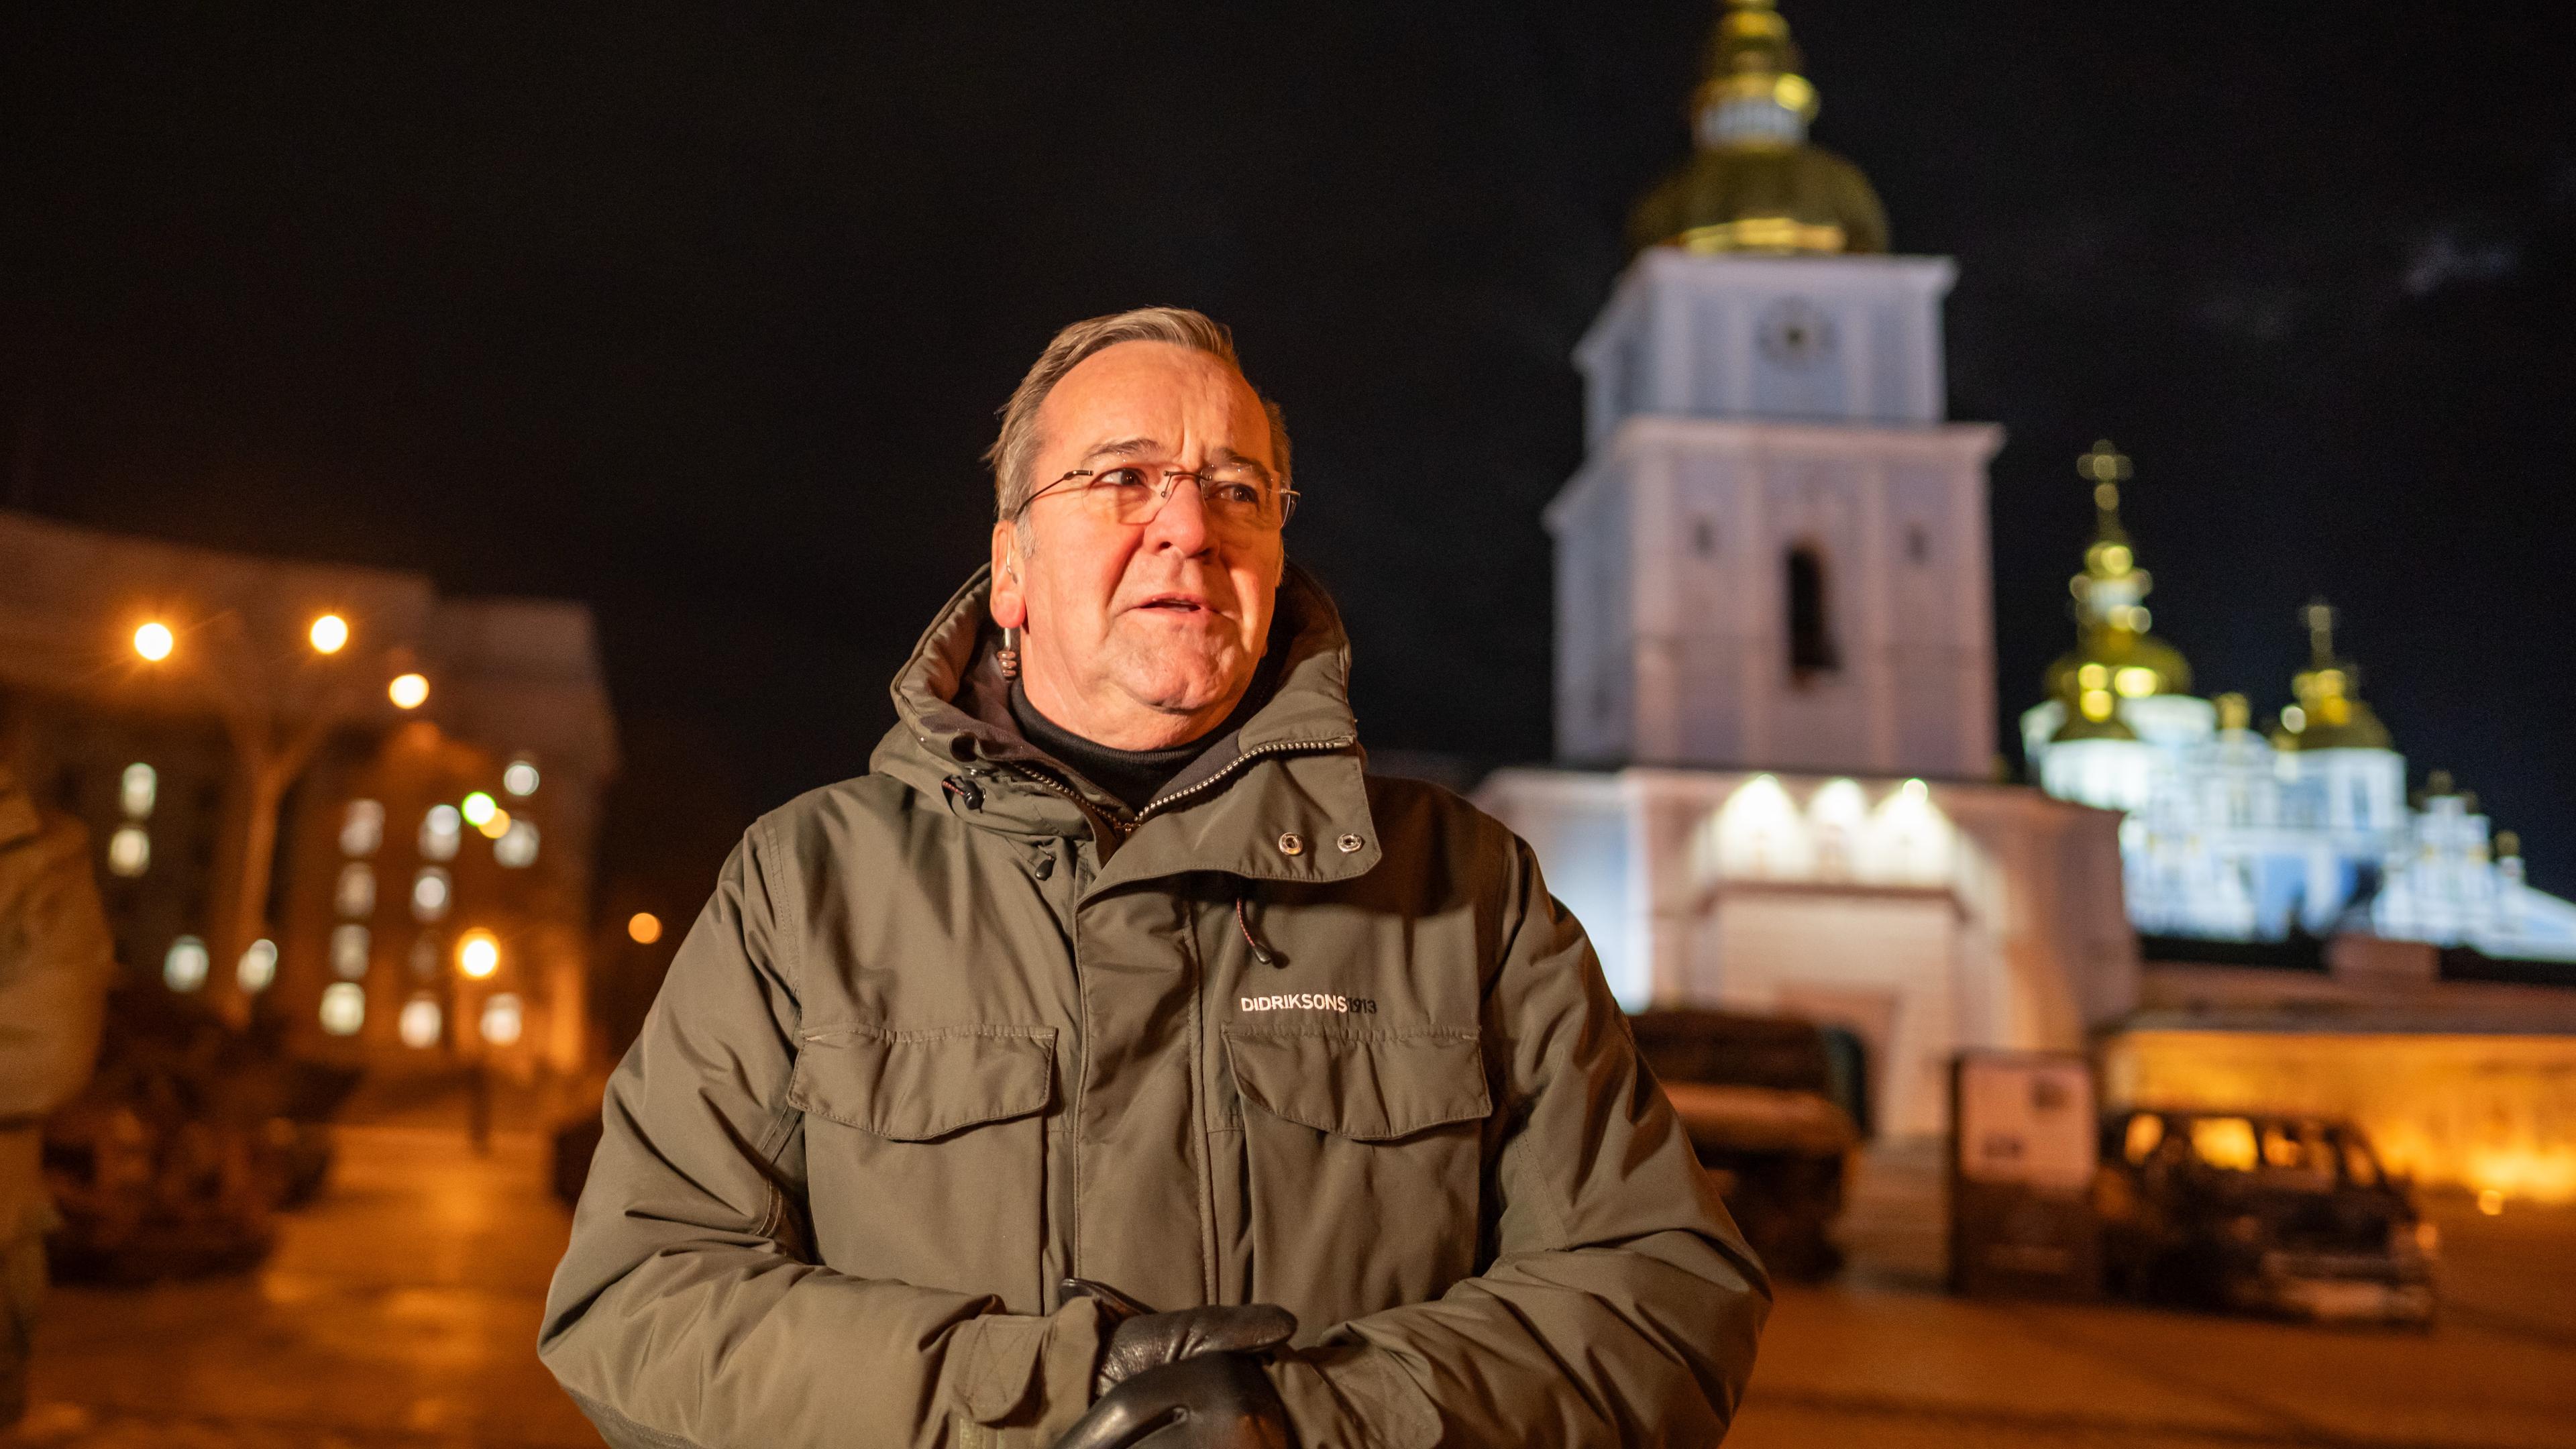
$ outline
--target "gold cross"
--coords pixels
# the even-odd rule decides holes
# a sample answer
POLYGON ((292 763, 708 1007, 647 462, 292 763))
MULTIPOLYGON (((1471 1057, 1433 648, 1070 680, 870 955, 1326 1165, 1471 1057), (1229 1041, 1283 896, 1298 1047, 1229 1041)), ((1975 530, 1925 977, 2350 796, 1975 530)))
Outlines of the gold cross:
POLYGON ((2101 439, 2077 459, 2078 475, 2095 483, 2095 500, 2099 508, 2106 512, 2118 506, 2118 484, 2132 476, 2131 459, 2119 452, 2108 439, 2101 439))

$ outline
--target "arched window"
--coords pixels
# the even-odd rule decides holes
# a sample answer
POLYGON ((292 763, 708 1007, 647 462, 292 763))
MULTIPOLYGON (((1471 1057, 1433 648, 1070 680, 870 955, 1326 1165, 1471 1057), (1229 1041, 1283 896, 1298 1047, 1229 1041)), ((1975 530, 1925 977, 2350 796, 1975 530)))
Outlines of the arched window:
POLYGON ((1789 551, 1786 561, 1787 604, 1786 613, 1790 665, 1793 676, 1803 681, 1810 675, 1836 670, 1839 663, 1830 625, 1825 567, 1818 549, 1802 543, 1789 551))

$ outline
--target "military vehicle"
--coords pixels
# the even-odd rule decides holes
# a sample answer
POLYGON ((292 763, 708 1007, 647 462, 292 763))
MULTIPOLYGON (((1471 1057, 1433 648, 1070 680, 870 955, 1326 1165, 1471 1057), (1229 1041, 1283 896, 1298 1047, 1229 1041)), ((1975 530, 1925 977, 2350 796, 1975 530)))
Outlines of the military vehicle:
POLYGON ((2385 1171, 2362 1129, 2348 1122, 2304 1116, 2134 1109, 2106 1115, 2095 1197, 2108 1279, 2123 1296, 2275 1316, 2429 1326, 2435 1316, 2437 1231, 2417 1210, 2409 1181, 2385 1171))
POLYGON ((1794 1018, 1757 1016, 1694 1009, 1664 1009, 1633 1015, 1630 1023, 1641 1054, 1677 1109, 1701 1162, 1710 1170, 1746 1239, 1776 1276, 1814 1282, 1838 1272, 1844 1258, 1829 1231, 1842 1210, 1848 1163, 1869 1127, 1864 1055, 1856 1036, 1794 1018))

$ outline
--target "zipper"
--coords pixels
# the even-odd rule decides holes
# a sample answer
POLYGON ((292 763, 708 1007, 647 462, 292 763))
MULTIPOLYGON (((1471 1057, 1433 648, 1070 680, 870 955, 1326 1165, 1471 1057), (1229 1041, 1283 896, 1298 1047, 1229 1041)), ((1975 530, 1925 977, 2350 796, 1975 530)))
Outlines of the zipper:
POLYGON ((1150 800, 1127 829, 1131 830, 1163 809, 1194 797, 1223 783, 1255 759, 1275 755, 1328 752, 1345 748, 1357 743, 1354 735, 1318 741, 1285 741, 1257 747, 1243 752, 1216 773, 1184 790, 1150 800))
POLYGON ((1041 767, 1018 764, 1006 765, 1012 772, 1075 805, 1096 828, 1103 825, 1121 843, 1154 815, 1221 785, 1256 759, 1279 755, 1327 752, 1347 748, 1356 743, 1356 736, 1342 736, 1324 740, 1282 741, 1245 750, 1213 775, 1181 791, 1156 798, 1131 817, 1100 807, 1041 767))

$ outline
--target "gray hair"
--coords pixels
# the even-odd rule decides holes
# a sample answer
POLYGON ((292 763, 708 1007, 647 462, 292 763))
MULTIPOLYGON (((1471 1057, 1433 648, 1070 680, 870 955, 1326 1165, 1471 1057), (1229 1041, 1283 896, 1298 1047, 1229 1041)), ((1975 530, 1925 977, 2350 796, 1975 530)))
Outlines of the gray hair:
MULTIPOLYGON (((1214 356, 1242 374, 1230 329, 1194 309, 1148 307, 1076 322, 1057 333, 1002 407, 999 435, 984 456, 994 471, 998 519, 1011 520, 1019 515, 1038 485, 1032 474, 1038 449, 1037 416, 1044 399, 1070 371, 1093 354, 1126 341, 1155 341, 1180 346, 1214 356)), ((1281 485, 1289 482, 1289 440, 1281 408, 1266 396, 1260 398, 1270 426, 1272 454, 1281 485)))

